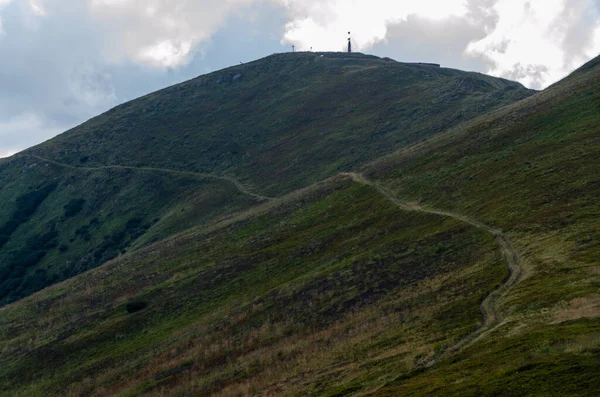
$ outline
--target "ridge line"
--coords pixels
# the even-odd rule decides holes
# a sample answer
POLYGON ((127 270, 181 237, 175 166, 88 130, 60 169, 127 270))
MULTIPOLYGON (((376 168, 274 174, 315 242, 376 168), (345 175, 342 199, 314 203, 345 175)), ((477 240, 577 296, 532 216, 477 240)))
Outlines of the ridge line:
POLYGON ((116 169, 135 170, 140 171, 169 173, 171 174, 193 176, 201 178, 223 180, 228 182, 233 185, 236 189, 242 193, 253 197, 262 201, 270 201, 274 199, 273 197, 264 196, 250 191, 236 179, 232 177, 189 171, 184 171, 153 167, 140 167, 117 165, 112 165, 96 167, 92 167, 76 166, 64 163, 62 163, 33 154, 21 154, 16 157, 30 157, 35 158, 41 161, 61 167, 71 169, 91 171, 116 169))

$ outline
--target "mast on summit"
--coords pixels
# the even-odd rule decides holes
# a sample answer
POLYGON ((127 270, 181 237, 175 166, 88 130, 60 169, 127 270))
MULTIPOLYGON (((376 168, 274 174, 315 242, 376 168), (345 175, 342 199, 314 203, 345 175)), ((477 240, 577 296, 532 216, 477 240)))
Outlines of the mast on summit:
POLYGON ((351 53, 352 51, 351 36, 351 32, 348 32, 348 53, 351 53))

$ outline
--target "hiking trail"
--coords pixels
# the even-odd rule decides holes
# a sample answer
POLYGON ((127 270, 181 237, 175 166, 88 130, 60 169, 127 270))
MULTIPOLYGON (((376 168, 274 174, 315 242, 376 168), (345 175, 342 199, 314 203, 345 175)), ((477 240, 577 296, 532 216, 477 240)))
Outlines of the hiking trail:
POLYGON ((370 180, 358 173, 346 173, 341 174, 350 177, 354 182, 373 187, 401 210, 431 214, 447 217, 466 223, 486 232, 493 236, 497 242, 505 263, 510 271, 510 275, 501 286, 489 294, 482 302, 480 306, 484 321, 482 326, 453 345, 448 348, 438 357, 430 357, 419 363, 416 368, 431 367, 441 358, 449 354, 457 353, 476 342, 486 334, 492 331, 502 324, 502 319, 498 309, 498 301, 514 286, 521 280, 523 273, 523 268, 519 257, 508 238, 501 230, 493 228, 479 221, 457 213, 423 207, 415 203, 406 203, 399 200, 394 193, 379 183, 370 180))
POLYGON ((190 176, 205 179, 213 179, 226 181, 234 185, 237 190, 244 194, 255 198, 262 201, 268 201, 273 200, 273 198, 254 193, 249 190, 235 178, 211 174, 188 171, 182 171, 169 169, 150 167, 138 167, 117 165, 93 167, 78 166, 57 162, 37 155, 29 154, 23 154, 19 157, 29 157, 64 168, 71 169, 89 171, 108 170, 112 169, 129 170, 134 170, 146 172, 157 172, 168 173, 176 175, 190 176))

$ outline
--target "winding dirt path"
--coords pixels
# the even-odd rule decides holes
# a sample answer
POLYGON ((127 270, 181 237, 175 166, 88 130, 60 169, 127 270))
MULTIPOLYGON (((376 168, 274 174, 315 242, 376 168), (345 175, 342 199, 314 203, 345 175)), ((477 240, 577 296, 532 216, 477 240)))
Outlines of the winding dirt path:
POLYGON ((503 322, 498 309, 498 302, 500 298, 506 295, 509 290, 521 280, 523 273, 523 268, 518 255, 507 236, 501 230, 495 229, 476 220, 460 214, 429 208, 425 208, 415 203, 405 203, 399 200, 390 190, 378 183, 370 180, 357 173, 344 173, 355 182, 374 187, 380 193, 402 210, 432 214, 448 217, 471 225, 492 235, 496 240, 502 253, 505 262, 511 274, 500 287, 488 295, 482 302, 480 306, 484 321, 483 325, 478 329, 447 349, 439 357, 429 357, 419 363, 417 367, 429 367, 433 365, 441 358, 447 355, 456 353, 471 345, 496 328, 503 322))
POLYGON ((161 168, 149 167, 139 167, 115 165, 109 166, 92 167, 76 166, 58 162, 39 156, 31 154, 24 154, 19 157, 29 157, 64 168, 79 170, 84 170, 91 171, 116 169, 125 170, 133 170, 149 172, 159 172, 177 175, 190 176, 205 179, 213 179, 226 181, 234 185, 237 190, 244 194, 255 198, 262 201, 269 201, 275 198, 265 196, 251 192, 247 188, 234 178, 230 177, 210 174, 187 171, 181 171, 161 168))
MULTIPOLYGON (((408 203, 400 201, 393 192, 379 183, 368 179, 360 174, 351 172, 339 174, 351 178, 354 182, 373 187, 381 194, 400 209, 405 211, 418 212, 448 217, 470 225, 486 232, 493 236, 497 242, 506 264, 511 274, 501 286, 489 294, 482 302, 480 306, 484 322, 477 330, 465 337, 436 357, 429 357, 420 362, 417 367, 429 367, 445 356, 456 353, 476 342, 503 323, 498 308, 498 300, 506 295, 509 290, 521 280, 523 273, 523 268, 518 255, 507 236, 500 229, 495 229, 477 220, 458 213, 423 207, 415 203, 408 203)), ((271 201, 276 199, 251 192, 235 178, 210 174, 187 171, 182 171, 151 167, 139 167, 115 165, 111 166, 90 167, 78 166, 57 162, 43 157, 31 154, 24 154, 20 157, 31 157, 50 164, 69 169, 94 171, 114 169, 169 173, 169 174, 189 176, 206 179, 224 180, 235 186, 238 191, 262 201, 271 201)))

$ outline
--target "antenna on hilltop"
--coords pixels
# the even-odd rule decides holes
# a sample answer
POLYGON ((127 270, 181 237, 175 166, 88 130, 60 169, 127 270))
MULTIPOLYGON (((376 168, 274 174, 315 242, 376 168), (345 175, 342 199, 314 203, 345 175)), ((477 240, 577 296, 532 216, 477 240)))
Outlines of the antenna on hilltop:
POLYGON ((351 33, 349 30, 348 35, 348 53, 351 53, 352 51, 351 37, 351 33))
POLYGON ((296 46, 294 45, 292 45, 292 49, 294 53, 295 51, 296 46))

